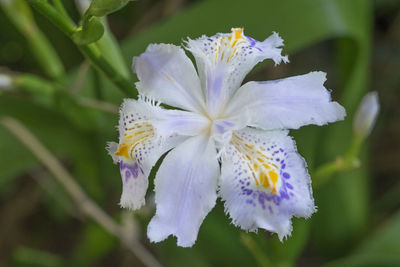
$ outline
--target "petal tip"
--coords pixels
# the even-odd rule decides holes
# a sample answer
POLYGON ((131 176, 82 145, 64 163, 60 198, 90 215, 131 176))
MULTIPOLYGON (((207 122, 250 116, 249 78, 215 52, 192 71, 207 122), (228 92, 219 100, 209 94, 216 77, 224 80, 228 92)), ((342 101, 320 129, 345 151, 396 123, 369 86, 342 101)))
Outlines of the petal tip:
POLYGON ((119 161, 119 157, 115 155, 116 150, 117 152, 118 147, 118 143, 114 142, 108 142, 106 148, 107 151, 110 156, 112 157, 114 164, 117 164, 119 161))
POLYGON ((145 205, 145 200, 144 198, 138 201, 133 201, 132 198, 123 193, 121 197, 120 204, 119 202, 120 207, 131 210, 137 210, 141 208, 141 207, 145 205))

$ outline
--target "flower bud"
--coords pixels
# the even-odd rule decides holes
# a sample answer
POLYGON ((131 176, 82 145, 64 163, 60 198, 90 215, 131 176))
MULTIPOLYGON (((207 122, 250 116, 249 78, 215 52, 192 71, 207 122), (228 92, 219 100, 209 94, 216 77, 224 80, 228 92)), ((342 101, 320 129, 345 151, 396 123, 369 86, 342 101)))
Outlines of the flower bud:
POLYGON ((371 131, 375 124, 376 119, 379 111, 380 106, 379 105, 377 92, 374 91, 369 93, 364 96, 356 112, 353 125, 354 132, 357 137, 365 138, 369 135, 371 131))
POLYGON ((91 3, 91 0, 75 0, 75 5, 76 3, 77 8, 81 15, 83 15, 85 12, 89 7, 91 3))
POLYGON ((9 75, 3 74, 0 73, 0 90, 4 90, 4 91, 12 89, 13 86, 12 79, 9 75))

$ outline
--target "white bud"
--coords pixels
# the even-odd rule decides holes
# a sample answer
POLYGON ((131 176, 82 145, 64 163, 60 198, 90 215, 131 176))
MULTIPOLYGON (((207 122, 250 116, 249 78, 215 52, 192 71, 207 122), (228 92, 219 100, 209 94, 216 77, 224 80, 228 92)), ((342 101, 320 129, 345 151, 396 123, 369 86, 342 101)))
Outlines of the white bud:
POLYGON ((373 128, 375 124, 377 116, 378 115, 380 106, 378 100, 378 95, 376 90, 365 95, 362 100, 356 112, 353 125, 355 135, 364 138, 368 136, 373 128))
POLYGON ((89 7, 91 3, 91 0, 75 0, 76 5, 78 9, 81 14, 84 14, 85 12, 89 7))
POLYGON ((12 80, 10 76, 5 74, 0 74, 0 89, 3 90, 8 90, 12 89, 13 85, 12 84, 12 80))

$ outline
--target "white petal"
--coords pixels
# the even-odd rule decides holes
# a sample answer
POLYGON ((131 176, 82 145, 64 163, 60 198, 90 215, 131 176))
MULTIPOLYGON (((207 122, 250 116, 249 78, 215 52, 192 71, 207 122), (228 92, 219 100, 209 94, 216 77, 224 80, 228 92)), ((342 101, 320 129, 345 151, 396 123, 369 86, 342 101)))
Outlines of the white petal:
POLYGON ((157 208, 156 214, 151 221, 148 227, 148 236, 152 242, 159 242, 171 235, 177 236, 177 245, 185 247, 189 247, 193 245, 197 237, 200 225, 205 217, 214 206, 217 198, 216 192, 217 180, 219 176, 219 166, 216 155, 216 150, 214 144, 205 136, 198 136, 190 138, 170 152, 163 161, 157 173, 155 181, 156 202, 157 208))
POLYGON ((181 48, 173 45, 163 44, 150 44, 145 52, 138 57, 135 57, 133 61, 133 69, 137 74, 139 81, 136 85, 139 92, 143 95, 148 96, 172 106, 179 107, 188 110, 200 112, 204 109, 204 97, 200 86, 200 82, 195 69, 192 63, 181 48))
POLYGON ((288 136, 286 131, 263 131, 247 128, 241 131, 234 132, 230 144, 222 158, 222 172, 220 184, 220 194, 225 203, 225 208, 235 224, 246 230, 255 231, 260 228, 277 233, 281 240, 291 233, 291 217, 309 217, 315 210, 312 194, 311 183, 303 158, 297 153, 294 141, 288 136))
POLYGON ((243 29, 237 28, 232 30, 232 34, 217 34, 211 37, 203 36, 194 40, 189 39, 187 42, 187 49, 192 52, 196 59, 202 86, 205 90, 206 98, 209 114, 213 117, 217 116, 221 111, 230 97, 241 84, 246 74, 259 62, 269 58, 273 59, 277 65, 282 61, 288 62, 287 57, 281 56, 281 50, 279 47, 283 45, 282 39, 275 33, 268 38, 264 42, 259 42, 243 34, 243 29))
POLYGON ((196 123, 199 121, 191 120, 195 115, 189 112, 179 111, 173 112, 172 116, 168 116, 170 111, 164 109, 140 98, 139 100, 133 100, 127 99, 122 106, 120 114, 119 130, 120 136, 119 144, 113 143, 109 143, 108 150, 114 161, 119 162, 123 187, 123 191, 120 203, 122 207, 133 209, 138 209, 144 204, 146 191, 148 186, 148 176, 153 166, 162 155, 169 150, 186 139, 182 134, 195 134, 201 130, 201 122, 199 127, 196 123), (163 129, 167 126, 171 126, 171 128, 163 129), (172 127, 174 123, 178 127, 172 127))
POLYGON ((124 163, 124 161, 120 161, 120 171, 123 184, 123 191, 121 197, 120 203, 121 207, 126 208, 133 210, 139 209, 143 205, 145 204, 145 197, 148 186, 148 175, 150 170, 147 170, 145 173, 142 167, 136 162, 132 164, 124 163))
POLYGON ((188 136, 193 136, 198 135, 208 130, 210 123, 211 123, 209 119, 199 114, 193 112, 189 112, 177 110, 168 110, 164 109, 157 114, 157 120, 154 124, 158 131, 163 135, 168 136, 166 135, 176 134, 188 136))
POLYGON ((247 125, 261 128, 266 130, 277 129, 297 129, 302 126, 310 124, 322 125, 344 119, 345 115, 345 111, 343 107, 336 102, 331 101, 330 93, 323 85, 326 79, 326 74, 323 72, 312 72, 307 74, 273 81, 263 82, 249 82, 243 85, 236 93, 227 107, 225 116, 237 121, 247 121, 247 125), (244 114, 247 118, 243 118, 244 114))
POLYGON ((121 116, 119 126, 120 138, 122 138, 121 134, 125 133, 125 128, 130 128, 123 124, 128 124, 131 120, 133 124, 139 121, 145 121, 151 124, 155 129, 159 137, 166 137, 175 134, 187 136, 192 136, 197 135, 205 131, 209 126, 210 122, 207 118, 200 114, 192 112, 177 110, 165 109, 156 104, 152 101, 148 100, 141 96, 139 96, 139 100, 127 99, 126 98, 121 108, 121 116), (130 119, 137 115, 139 119, 135 121, 130 119))
POLYGON ((145 197, 148 186, 148 181, 147 177, 150 170, 146 168, 146 174, 142 167, 136 161, 132 161, 124 159, 118 159, 121 158, 115 155, 118 148, 118 144, 110 141, 108 148, 107 148, 110 154, 113 158, 118 158, 117 161, 120 162, 120 171, 123 185, 123 189, 121 197, 120 202, 121 207, 126 208, 133 210, 138 209, 145 204, 145 197))

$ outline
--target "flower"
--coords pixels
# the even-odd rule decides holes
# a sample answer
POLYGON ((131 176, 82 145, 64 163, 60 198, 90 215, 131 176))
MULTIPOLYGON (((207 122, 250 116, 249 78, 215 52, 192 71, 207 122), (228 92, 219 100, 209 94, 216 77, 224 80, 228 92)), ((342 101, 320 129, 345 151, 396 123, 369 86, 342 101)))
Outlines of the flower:
POLYGON ((246 74, 260 61, 271 59, 277 64, 283 61, 288 63, 288 58, 281 55, 282 39, 275 33, 261 43, 243 34, 243 29, 234 28, 231 34, 217 34, 211 37, 203 36, 197 39, 186 41, 186 49, 192 53, 197 63, 198 75, 191 61, 180 47, 167 44, 151 44, 144 53, 134 59, 133 68, 139 79, 137 86, 140 96, 138 100, 126 99, 122 105, 119 126, 120 144, 110 143, 109 150, 115 161, 120 163, 123 187, 120 206, 136 210, 144 204, 150 170, 163 153, 171 150, 165 157, 156 175, 155 182, 156 213, 149 224, 147 233, 152 242, 159 242, 171 235, 177 236, 177 245, 186 247, 194 244, 202 221, 214 206, 218 195, 225 203, 225 209, 235 225, 250 232, 262 228, 278 234, 280 240, 291 233, 291 216, 308 217, 315 211, 310 179, 304 159, 297 153, 295 143, 286 129, 295 129, 308 124, 321 125, 343 119, 345 115, 344 108, 331 100, 329 91, 323 86, 326 74, 322 72, 313 72, 303 75, 267 82, 249 82, 241 85, 246 74), (176 107, 181 110, 166 109, 160 106, 160 102, 176 107))
POLYGON ((368 93, 363 97, 359 106, 356 112, 353 124, 353 127, 355 135, 363 139, 369 135, 375 124, 377 116, 379 112, 380 107, 378 99, 378 94, 374 91, 369 93, 368 93))

